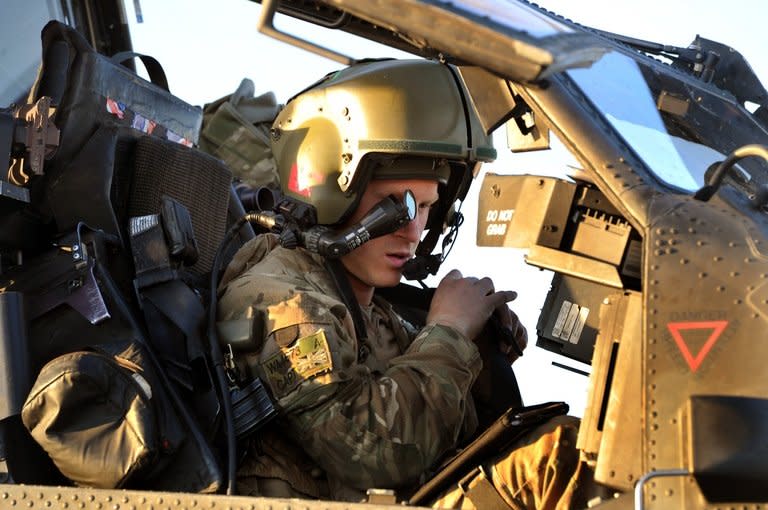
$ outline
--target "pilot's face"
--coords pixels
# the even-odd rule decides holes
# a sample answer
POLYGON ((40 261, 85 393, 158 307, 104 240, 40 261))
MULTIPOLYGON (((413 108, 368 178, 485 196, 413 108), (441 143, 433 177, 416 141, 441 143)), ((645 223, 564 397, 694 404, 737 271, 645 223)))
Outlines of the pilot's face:
POLYGON ((417 208, 415 219, 394 232, 371 240, 342 258, 342 262, 350 276, 350 282, 357 298, 362 305, 369 304, 374 288, 396 286, 400 281, 405 263, 413 257, 426 225, 430 209, 438 201, 438 183, 433 180, 410 179, 406 180, 372 180, 368 185, 355 212, 347 222, 348 225, 356 223, 375 205, 390 194, 402 201, 405 190, 411 190, 416 200, 417 208))

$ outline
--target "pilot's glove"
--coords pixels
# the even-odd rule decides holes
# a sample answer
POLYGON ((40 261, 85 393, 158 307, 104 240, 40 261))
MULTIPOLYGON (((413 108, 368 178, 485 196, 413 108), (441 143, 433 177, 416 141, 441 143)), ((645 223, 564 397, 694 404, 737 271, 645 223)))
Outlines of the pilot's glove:
POLYGON ((528 338, 526 329, 522 324, 516 314, 504 304, 495 310, 493 319, 498 319, 500 327, 509 332, 508 335, 500 335, 498 339, 498 347, 511 364, 520 357, 528 344, 528 338))
MULTIPOLYGON (((490 278, 483 278, 465 277, 457 270, 451 270, 441 281, 434 293, 427 318, 427 324, 440 324, 451 327, 472 341, 477 337, 496 309, 501 308, 508 310, 506 303, 515 299, 518 293, 512 291, 496 291, 490 278)), ((511 317, 501 319, 511 324, 511 317)))

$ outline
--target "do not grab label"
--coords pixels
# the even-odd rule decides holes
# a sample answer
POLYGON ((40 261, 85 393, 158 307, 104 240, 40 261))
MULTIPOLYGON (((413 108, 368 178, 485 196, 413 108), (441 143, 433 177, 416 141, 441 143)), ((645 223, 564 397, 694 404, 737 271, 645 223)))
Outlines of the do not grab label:
POLYGON ((485 234, 488 236, 504 236, 507 231, 508 224, 512 219, 515 209, 489 209, 486 213, 485 220, 487 224, 485 230, 485 234))

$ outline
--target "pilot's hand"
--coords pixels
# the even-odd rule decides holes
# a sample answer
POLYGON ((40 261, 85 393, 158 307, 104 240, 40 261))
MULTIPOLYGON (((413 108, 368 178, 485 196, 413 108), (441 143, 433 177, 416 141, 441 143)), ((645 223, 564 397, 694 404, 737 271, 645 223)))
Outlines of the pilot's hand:
POLYGON ((427 324, 442 324, 453 328, 471 340, 476 338, 496 308, 502 307, 508 310, 505 303, 514 300, 518 294, 513 291, 496 291, 490 278, 463 277, 459 270, 451 270, 442 280, 435 291, 427 318, 427 324))
POLYGON ((498 318, 501 327, 506 328, 511 334, 507 337, 500 337, 498 340, 498 347, 505 356, 510 364, 521 356, 528 344, 528 338, 526 330, 515 313, 504 304, 502 304, 494 311, 494 315, 498 318))

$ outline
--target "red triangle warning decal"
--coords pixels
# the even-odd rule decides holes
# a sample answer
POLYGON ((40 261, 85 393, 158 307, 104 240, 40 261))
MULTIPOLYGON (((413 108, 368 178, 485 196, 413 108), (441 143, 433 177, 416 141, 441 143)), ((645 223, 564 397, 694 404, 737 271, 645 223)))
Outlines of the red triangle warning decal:
POLYGON ((727 326, 728 321, 703 321, 699 322, 672 322, 667 324, 668 329, 676 343, 692 372, 696 372, 704 359, 727 326), (686 330, 698 330, 701 329, 706 329, 713 330, 695 356, 691 352, 681 333, 686 330))

